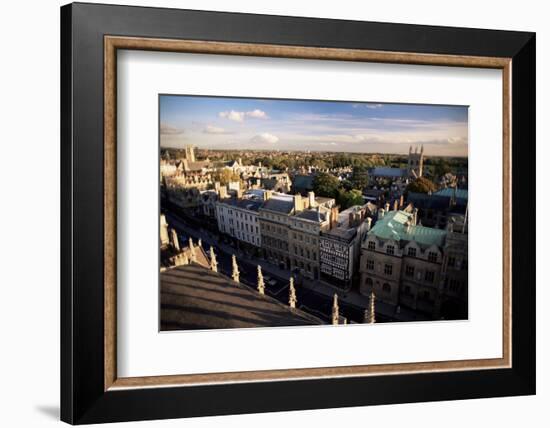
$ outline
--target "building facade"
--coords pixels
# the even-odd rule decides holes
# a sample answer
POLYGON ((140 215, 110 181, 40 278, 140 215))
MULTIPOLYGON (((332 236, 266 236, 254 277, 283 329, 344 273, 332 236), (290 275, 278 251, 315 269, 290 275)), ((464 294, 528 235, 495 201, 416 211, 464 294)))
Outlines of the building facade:
POLYGON ((369 232, 363 242, 360 266, 360 292, 367 296, 372 290, 380 301, 396 306, 404 306, 433 316, 437 318, 441 315, 442 304, 448 301, 447 306, 453 306, 456 314, 464 312, 467 299, 467 272, 462 271, 456 272, 455 267, 467 262, 467 235, 455 233, 451 231, 425 227, 417 225, 413 213, 395 210, 390 212, 386 211, 369 232), (453 286, 452 296, 450 290, 451 278, 453 286))
POLYGON ((323 282, 334 287, 349 290, 352 286, 353 279, 360 257, 360 247, 363 238, 370 228, 372 221, 371 217, 376 212, 373 204, 367 204, 363 206, 354 206, 340 213, 333 209, 333 217, 337 220, 331 222, 331 226, 328 230, 321 232, 319 240, 320 278, 323 282), (374 207, 374 211, 369 210, 370 206, 374 207))
POLYGON ((221 232, 241 241, 259 248, 263 245, 260 231, 259 210, 263 202, 255 200, 247 199, 228 198, 220 200, 216 203, 216 217, 218 224, 218 228, 221 232))

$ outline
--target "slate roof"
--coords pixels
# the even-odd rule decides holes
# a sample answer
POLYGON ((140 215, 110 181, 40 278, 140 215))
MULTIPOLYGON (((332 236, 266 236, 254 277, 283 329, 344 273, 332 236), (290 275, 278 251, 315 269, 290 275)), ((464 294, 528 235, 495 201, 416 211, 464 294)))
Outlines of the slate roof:
POLYGON ((258 211, 262 206, 264 202, 262 200, 250 199, 240 199, 233 198, 229 199, 224 199, 221 203, 228 205, 234 206, 238 208, 245 209, 251 211, 258 211))
POLYGON ((425 193, 421 193, 409 192, 407 198, 408 203, 413 203, 414 207, 421 209, 432 209, 442 211, 449 209, 451 202, 449 197, 441 195, 434 194, 430 195, 425 193))
POLYGON ((295 217, 315 222, 324 222, 326 219, 326 213, 324 212, 320 212, 316 209, 310 209, 299 212, 295 217))
POLYGON ((402 211, 391 211, 385 214, 383 218, 379 219, 368 233, 368 236, 374 235, 378 238, 385 239, 392 239, 398 241, 414 241, 423 246, 430 246, 432 245, 443 246, 447 233, 445 230, 438 229, 421 226, 410 226, 408 231, 406 231, 405 223, 412 220, 412 214, 402 211))
POLYGON ((371 169, 369 173, 371 176, 384 177, 390 177, 394 178, 399 177, 404 177, 408 176, 408 170, 406 169, 386 167, 376 167, 371 169))
POLYGON ((447 197, 451 198, 454 196, 458 203, 459 202, 463 202, 463 203, 467 202, 468 198, 468 191, 469 190, 465 189, 444 188, 434 193, 434 195, 446 196, 447 197))
POLYGON ((314 177, 313 175, 296 175, 292 181, 292 185, 294 189, 299 188, 297 189, 311 190, 313 189, 313 185, 314 177))
POLYGON ((263 209, 282 213, 286 214, 290 214, 294 208, 294 202, 292 198, 286 198, 278 197, 274 195, 268 200, 263 204, 263 209))
POLYGON ((323 321, 299 309, 293 309, 269 296, 263 295, 252 289, 242 284, 238 284, 221 274, 191 263, 170 269, 161 273, 161 330, 229 329, 234 328, 267 327, 321 325, 323 321))

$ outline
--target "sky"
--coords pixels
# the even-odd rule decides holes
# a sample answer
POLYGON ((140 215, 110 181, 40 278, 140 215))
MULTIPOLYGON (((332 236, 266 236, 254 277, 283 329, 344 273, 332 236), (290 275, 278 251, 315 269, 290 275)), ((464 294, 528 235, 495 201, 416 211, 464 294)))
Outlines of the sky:
POLYGON ((160 147, 182 147, 189 143, 200 148, 234 150, 245 149, 268 150, 302 150, 344 152, 403 154, 408 152, 410 146, 424 145, 424 153, 429 156, 468 156, 468 108, 464 106, 452 106, 378 103, 370 102, 346 102, 303 100, 264 99, 199 96, 160 95, 160 147))

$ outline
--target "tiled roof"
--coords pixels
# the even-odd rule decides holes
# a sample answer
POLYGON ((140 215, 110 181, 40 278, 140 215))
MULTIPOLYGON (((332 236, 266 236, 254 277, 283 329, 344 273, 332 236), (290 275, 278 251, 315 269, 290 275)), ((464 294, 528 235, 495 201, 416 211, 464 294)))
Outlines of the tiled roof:
POLYGON ((184 265, 161 272, 161 330, 185 330, 293 326, 316 325, 324 324, 321 320, 298 309, 293 309, 269 296, 260 294, 256 291, 241 284, 238 284, 221 274, 197 265, 184 265))
POLYGON ((378 220, 374 226, 368 233, 369 236, 373 235, 382 239, 393 239, 397 241, 415 241, 421 245, 428 246, 435 245, 442 246, 446 237, 446 231, 438 229, 421 226, 409 226, 408 232, 404 224, 408 221, 412 221, 412 214, 402 211, 390 211, 384 215, 384 217, 378 220))

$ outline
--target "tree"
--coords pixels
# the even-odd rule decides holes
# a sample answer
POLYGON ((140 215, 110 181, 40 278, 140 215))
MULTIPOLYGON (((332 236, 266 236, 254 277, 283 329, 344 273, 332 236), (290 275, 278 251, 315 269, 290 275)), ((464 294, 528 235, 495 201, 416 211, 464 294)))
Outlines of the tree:
POLYGON ((231 170, 232 169, 225 168, 218 170, 214 175, 214 181, 219 181, 222 186, 226 186, 229 182, 238 181, 239 181, 239 175, 231 170))
POLYGON ((424 193, 435 192, 436 188, 435 184, 430 180, 424 177, 420 177, 408 184, 407 188, 407 192, 424 193))
POLYGON ((353 188, 359 189, 363 189, 367 187, 369 183, 368 168, 364 166, 354 166, 353 169, 351 180, 353 188))
POLYGON ((329 174, 325 173, 320 173, 315 176, 313 181, 313 185, 314 191, 317 195, 325 197, 333 198, 337 198, 338 194, 338 190, 340 186, 340 181, 335 177, 329 174))
POLYGON ((338 193, 337 201, 341 208, 343 210, 356 205, 363 205, 364 201, 361 190, 354 189, 350 191, 346 191, 342 189, 338 193))
POLYGON ((450 165, 448 161, 442 158, 441 158, 435 163, 434 168, 434 174, 436 177, 440 177, 451 171, 451 169, 450 165))

